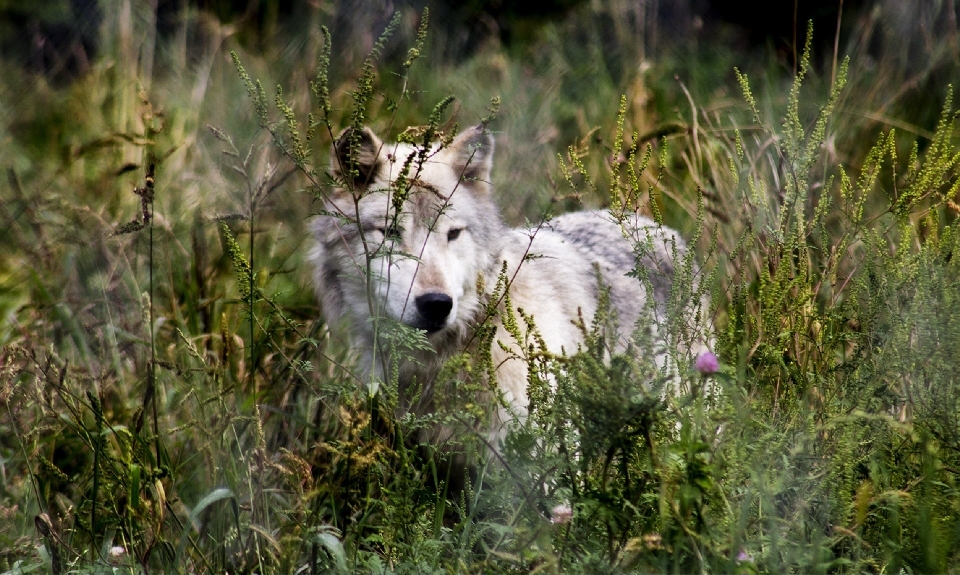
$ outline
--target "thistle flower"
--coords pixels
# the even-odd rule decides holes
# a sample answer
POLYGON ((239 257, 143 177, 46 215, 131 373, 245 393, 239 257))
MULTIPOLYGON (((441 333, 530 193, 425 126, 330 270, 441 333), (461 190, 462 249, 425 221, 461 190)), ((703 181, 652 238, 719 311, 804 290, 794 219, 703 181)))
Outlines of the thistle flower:
POLYGON ((551 522, 555 524, 566 524, 570 522, 572 518, 573 512, 572 508, 566 504, 561 504, 554 507, 551 512, 551 522))
POLYGON ((704 352, 699 355, 696 360, 695 365, 696 370, 705 375, 713 374, 718 371, 720 366, 718 357, 711 352, 704 352))

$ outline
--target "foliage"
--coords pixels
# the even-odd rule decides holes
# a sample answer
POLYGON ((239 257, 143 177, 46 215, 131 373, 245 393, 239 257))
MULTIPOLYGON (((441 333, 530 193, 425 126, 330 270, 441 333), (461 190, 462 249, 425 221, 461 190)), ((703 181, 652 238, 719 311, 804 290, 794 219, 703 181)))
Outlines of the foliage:
MULTIPOLYGON (((318 26, 305 51, 319 65, 309 81, 258 58, 238 51, 222 66, 210 46, 191 80, 171 75, 140 91, 135 84, 137 59, 120 50, 70 87, 53 89, 34 79, 39 104, 3 130, 10 193, 0 208, 7 257, 0 261, 0 463, 0 569, 9 572, 473 572, 673 572, 952 572, 960 562, 958 474, 960 467, 960 264, 957 226, 960 156, 951 88, 945 91, 935 127, 878 130, 870 113, 851 121, 854 109, 883 95, 857 71, 858 59, 839 61, 828 82, 820 77, 809 39, 791 84, 779 87, 752 64, 713 93, 659 76, 596 72, 587 112, 578 87, 554 88, 545 77, 590 60, 600 44, 578 45, 563 25, 546 29, 538 60, 549 72, 531 79, 543 92, 516 88, 530 69, 493 48, 442 70, 424 63, 433 55, 423 12, 409 50, 391 58, 391 35, 410 23, 395 16, 351 80, 330 55, 335 35, 318 26), (449 142, 462 117, 493 99, 483 123, 499 130, 499 195, 508 199, 553 150, 546 142, 569 143, 554 174, 544 174, 504 211, 511 221, 586 204, 607 206, 619 218, 638 210, 685 231, 695 249, 682 257, 667 309, 649 309, 627 354, 612 350, 604 298, 596 317, 583 319, 584 348, 572 356, 552 356, 535 336, 523 346, 530 373, 531 416, 515 424, 497 453, 473 430, 490 393, 492 332, 481 325, 476 346, 449 360, 441 410, 422 417, 403 413, 397 379, 365 381, 348 346, 329 335, 310 294, 305 217, 333 184, 326 156, 341 127, 376 126, 423 149, 394 184, 400 197, 434 141, 449 142), (721 371, 701 374, 686 349, 709 326, 721 371), (668 116, 645 99, 652 92, 678 95, 691 109, 668 116), (417 440, 437 426, 461 432, 451 445, 417 440), (460 479, 450 453, 462 453, 474 466, 460 479), (277 81, 272 100, 258 77, 277 81), (658 323, 663 341, 642 328, 658 323), (737 103, 720 92, 739 88, 737 103)), ((423 334, 404 326, 380 325, 392 363, 423 348, 423 334)), ((516 334, 534 319, 502 312, 510 285, 504 269, 487 310, 516 334)), ((650 251, 643 237, 634 237, 637 259, 650 251)), ((716 72, 698 67, 688 74, 702 79, 716 72)), ((925 72, 947 65, 934 57, 925 72)))

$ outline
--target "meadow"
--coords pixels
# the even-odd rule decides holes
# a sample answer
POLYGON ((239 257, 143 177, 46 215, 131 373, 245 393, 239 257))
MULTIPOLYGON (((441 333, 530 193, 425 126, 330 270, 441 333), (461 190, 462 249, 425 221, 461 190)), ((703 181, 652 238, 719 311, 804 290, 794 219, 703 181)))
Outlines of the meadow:
POLYGON ((344 28, 333 4, 304 3, 282 18, 269 9, 251 25, 186 8, 175 24, 163 24, 146 2, 106 1, 98 51, 80 74, 63 81, 0 56, 5 83, 0 88, 0 328, 0 573, 960 573, 960 137, 952 83, 960 77, 960 39, 953 2, 929 2, 905 18, 893 0, 848 15, 839 31, 799 27, 795 46, 739 47, 730 28, 676 39, 640 2, 585 3, 509 44, 492 37, 466 50, 456 28, 430 23, 430 12, 405 8, 344 28), (409 440, 421 428, 484 413, 473 399, 490 367, 484 356, 458 356, 449 374, 456 390, 446 411, 419 417, 399 412, 395 382, 363 383, 348 344, 328 329, 312 289, 309 226, 330 190, 330 144, 345 127, 367 125, 388 139, 437 131, 445 135, 487 120, 498 141, 492 179, 505 221, 516 227, 583 207, 645 213, 683 233, 698 263, 686 259, 661 328, 671 343, 690 337, 682 302, 701 292, 709 302, 705 326, 720 362, 716 372, 674 347, 678 385, 654 365, 642 325, 632 353, 611 355, 599 330, 603 317, 584 327, 587 345, 572 357, 531 357, 531 417, 513 427, 499 455, 488 458, 483 437, 464 431, 457 447, 476 457, 467 488, 450 492, 442 464, 409 440))

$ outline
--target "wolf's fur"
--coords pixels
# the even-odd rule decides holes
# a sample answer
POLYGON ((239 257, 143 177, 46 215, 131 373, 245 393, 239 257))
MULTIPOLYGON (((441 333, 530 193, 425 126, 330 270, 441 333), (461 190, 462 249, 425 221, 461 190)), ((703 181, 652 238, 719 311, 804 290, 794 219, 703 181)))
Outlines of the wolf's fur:
MULTIPOLYGON (((494 145, 493 138, 479 125, 461 134, 446 146, 436 146, 417 158, 418 149, 406 144, 384 144, 369 130, 345 132, 338 140, 333 155, 333 174, 347 186, 335 189, 326 204, 327 214, 315 219, 316 245, 311 257, 316 267, 316 287, 328 322, 347 331, 374 379, 384 377, 387 371, 372 319, 386 317, 423 330, 432 348, 399 365, 401 389, 414 380, 421 386, 420 403, 407 407, 419 411, 430 410, 430 387, 444 361, 467 345, 484 311, 487 294, 476 292, 479 284, 491 291, 506 261, 511 305, 532 316, 549 352, 573 354, 585 337, 577 322, 581 317, 589 324, 597 310, 600 285, 608 286, 612 311, 621 327, 618 348, 624 349, 649 296, 640 280, 625 276, 636 264, 632 241, 624 237, 623 228, 604 212, 584 212, 562 215, 536 230, 507 228, 501 221, 489 181, 494 145), (412 154, 405 177, 411 191, 396 214, 396 181, 412 154)), ((673 253, 683 253, 684 243, 675 232, 638 215, 626 228, 651 247, 639 263, 649 270, 654 300, 661 308, 668 297, 673 275, 673 253)), ((498 323, 496 337, 508 350, 495 343, 492 349, 498 387, 507 406, 493 416, 495 426, 527 411, 527 368, 516 340, 498 323)))

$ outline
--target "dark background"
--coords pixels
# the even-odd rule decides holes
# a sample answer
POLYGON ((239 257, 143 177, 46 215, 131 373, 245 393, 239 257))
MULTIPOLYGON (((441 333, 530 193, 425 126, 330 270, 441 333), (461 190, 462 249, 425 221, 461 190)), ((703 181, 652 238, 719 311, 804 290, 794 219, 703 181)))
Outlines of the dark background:
MULTIPOLYGON (((866 40, 876 52, 888 45, 900 45, 907 54, 925 41, 915 24, 925 20, 943 28, 922 30, 932 38, 957 26, 956 2, 897 0, 803 0, 776 2, 753 2, 710 0, 638 0, 645 22, 631 24, 657 31, 644 39, 652 51, 695 40, 707 43, 720 40, 741 53, 773 50, 791 65, 802 45, 808 20, 818 32, 814 43, 822 54, 832 52, 839 21, 841 50, 859 24, 882 13, 886 21, 866 40)), ((586 0, 556 0, 552 1, 498 0, 491 1, 419 0, 337 0, 321 3, 323 11, 331 15, 330 26, 344 46, 367 46, 396 9, 420 12, 425 5, 431 8, 431 33, 445 37, 444 56, 454 62, 467 58, 483 45, 494 40, 511 50, 520 50, 533 41, 546 23, 563 19, 586 0)), ((0 2, 0 48, 7 57, 14 59, 22 66, 60 83, 85 72, 98 53, 99 30, 107 4, 96 0, 54 0, 40 3, 0 2)), ((296 27, 297 19, 308 3, 289 0, 153 0, 159 35, 171 35, 190 14, 204 13, 238 27, 248 49, 266 46, 278 32, 296 27)))

